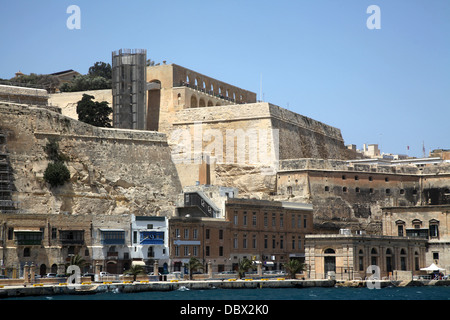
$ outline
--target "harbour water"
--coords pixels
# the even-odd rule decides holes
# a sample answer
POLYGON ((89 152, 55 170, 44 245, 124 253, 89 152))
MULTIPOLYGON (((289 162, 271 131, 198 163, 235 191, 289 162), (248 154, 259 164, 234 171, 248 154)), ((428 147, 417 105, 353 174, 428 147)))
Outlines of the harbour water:
POLYGON ((450 300, 450 287, 446 286, 422 286, 418 287, 389 287, 378 289, 370 289, 366 287, 358 288, 333 287, 327 288, 318 287, 308 288, 274 288, 252 289, 222 289, 190 290, 182 287, 178 290, 161 292, 154 291, 134 293, 121 293, 117 290, 89 295, 61 295, 21 297, 9 298, 5 300, 66 300, 149 300, 155 301, 162 300, 193 300, 197 301, 204 300, 220 300, 237 301, 247 300, 251 301, 262 300, 339 300, 343 301, 356 300, 450 300))

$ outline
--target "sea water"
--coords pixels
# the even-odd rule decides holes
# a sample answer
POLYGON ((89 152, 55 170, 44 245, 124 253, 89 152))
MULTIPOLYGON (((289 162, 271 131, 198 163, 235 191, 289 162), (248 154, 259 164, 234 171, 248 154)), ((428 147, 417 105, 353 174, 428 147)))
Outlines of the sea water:
POLYGON ((307 288, 273 288, 251 289, 221 289, 191 290, 184 288, 172 291, 153 291, 134 293, 122 293, 118 290, 112 290, 108 292, 85 295, 64 295, 42 296, 9 298, 5 300, 150 300, 154 301, 161 300, 237 300, 337 300, 450 300, 450 287, 444 286, 422 286, 420 287, 389 287, 378 289, 370 289, 366 287, 356 288, 335 287, 325 288, 321 287, 307 288))

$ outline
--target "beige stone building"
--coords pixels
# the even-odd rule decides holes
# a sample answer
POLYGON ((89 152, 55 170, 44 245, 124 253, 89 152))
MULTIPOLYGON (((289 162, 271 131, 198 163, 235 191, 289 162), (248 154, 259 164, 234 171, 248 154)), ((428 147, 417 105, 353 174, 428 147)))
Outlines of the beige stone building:
POLYGON ((322 234, 306 235, 305 256, 308 277, 314 279, 322 279, 335 276, 337 280, 363 280, 373 276, 372 270, 376 270, 378 279, 393 279, 396 270, 409 271, 413 274, 423 273, 419 269, 427 266, 425 257, 426 253, 427 239, 383 236, 360 234, 352 234, 350 230, 343 229, 339 234, 322 234))
POLYGON ((450 273, 450 252, 449 248, 450 238, 450 223, 448 218, 450 214, 450 205, 442 205, 430 206, 389 207, 383 208, 383 234, 390 236, 423 238, 427 240, 427 248, 425 258, 426 267, 433 263, 442 268, 446 268, 446 273, 450 273))
POLYGON ((292 259, 298 259, 303 262, 305 249, 305 235, 313 232, 312 217, 312 208, 310 204, 269 201, 251 199, 233 198, 228 189, 224 190, 228 195, 223 202, 217 201, 213 203, 209 196, 213 187, 205 186, 199 186, 197 191, 192 190, 185 192, 183 205, 177 208, 178 217, 174 217, 169 220, 170 243, 170 251, 173 270, 178 271, 192 257, 196 257, 206 266, 211 262, 212 272, 219 272, 236 270, 240 259, 246 258, 262 265, 263 270, 283 270, 283 264, 292 259))

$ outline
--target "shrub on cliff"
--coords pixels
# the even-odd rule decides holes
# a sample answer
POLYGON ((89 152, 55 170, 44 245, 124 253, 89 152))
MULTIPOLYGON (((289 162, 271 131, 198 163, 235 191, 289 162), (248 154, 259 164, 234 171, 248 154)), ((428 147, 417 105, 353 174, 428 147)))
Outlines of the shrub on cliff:
POLYGON ((49 163, 44 173, 44 180, 49 183, 52 187, 55 187, 60 185, 64 185, 64 183, 70 179, 70 172, 64 163, 60 161, 52 163, 49 163))
POLYGON ((44 148, 48 155, 49 159, 53 161, 52 163, 49 163, 44 173, 44 180, 49 183, 53 187, 55 187, 63 184, 70 179, 70 172, 66 166, 64 162, 67 158, 64 154, 60 152, 58 139, 50 138, 44 148))

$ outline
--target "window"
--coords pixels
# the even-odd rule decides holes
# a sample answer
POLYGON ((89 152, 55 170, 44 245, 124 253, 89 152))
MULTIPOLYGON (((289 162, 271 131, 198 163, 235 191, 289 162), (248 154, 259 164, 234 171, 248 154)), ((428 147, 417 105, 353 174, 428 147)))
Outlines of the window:
POLYGON ((356 180, 359 180, 359 177, 357 175, 353 178, 356 180))
POLYGON ((360 188, 358 187, 356 187, 355 190, 356 193, 360 193, 360 188))
POLYGON ((184 229, 184 238, 187 239, 189 238, 189 229, 184 229))
POLYGON ((276 247, 276 240, 275 236, 272 236, 272 248, 275 249, 276 247))
POLYGON ((348 191, 347 187, 343 187, 343 189, 342 189, 344 193, 348 191))
POLYGON ((237 234, 234 234, 233 248, 236 249, 238 249, 238 239, 237 234))
POLYGON ((284 227, 284 223, 283 214, 280 214, 280 228, 283 228, 284 227))
POLYGON ((244 212, 243 219, 243 225, 246 226, 247 226, 247 212, 244 212))
POLYGON ((247 236, 245 233, 243 236, 243 248, 246 249, 247 249, 247 236))
POLYGON ((255 249, 257 248, 257 240, 256 235, 253 235, 252 238, 252 248, 255 249))
POLYGON ((389 182, 389 177, 385 177, 385 182, 389 182))
POLYGON ((205 249, 205 254, 206 256, 210 256, 210 246, 206 246, 205 249))
POLYGON ((28 248, 24 248, 23 252, 23 256, 26 257, 30 257, 30 248, 26 247, 28 248))
POLYGON ((284 249, 284 237, 282 236, 280 236, 280 249, 284 249))
POLYGON ((223 256, 224 254, 223 253, 224 251, 223 246, 219 246, 219 256, 223 256))
POLYGON ((390 194, 391 190, 390 189, 386 189, 386 194, 390 194))
POLYGON ((435 237, 435 238, 439 236, 438 227, 438 225, 437 224, 433 224, 429 226, 430 233, 430 237, 435 237))
POLYGON ((264 248, 267 249, 268 247, 268 236, 266 235, 264 235, 264 248))
POLYGON ((58 239, 57 238, 57 228, 53 227, 51 229, 51 236, 52 240, 58 239))
POLYGON ((257 225, 257 219, 256 212, 253 212, 252 221, 252 225, 255 226, 257 225))
POLYGON ((175 230, 175 237, 178 238, 180 237, 180 231, 177 227, 175 230))
POLYGON ((238 217, 237 213, 235 213, 234 218, 234 225, 238 225, 238 217))
POLYGON ((304 215, 304 221, 303 219, 304 223, 304 228, 307 228, 307 217, 308 216, 304 215))
POLYGON ((210 229, 206 229, 205 232, 205 237, 206 239, 210 239, 210 229))
POLYGON ((197 229, 193 229, 193 239, 197 239, 198 237, 198 230, 197 229))
POLYGON ((272 213, 272 227, 275 227, 276 225, 276 214, 274 213, 272 213))
POLYGON ((184 256, 189 256, 189 246, 184 246, 184 256))
POLYGON ((372 176, 369 176, 368 179, 369 181, 373 181, 373 180, 372 176))
POLYGON ((329 190, 329 186, 325 186, 325 192, 328 192, 329 190))
POLYGON ((268 220, 267 213, 264 213, 264 227, 267 227, 268 225, 268 220))
POLYGON ((295 247, 295 236, 292 236, 292 248, 294 251, 295 247))
POLYGON ((219 239, 222 240, 223 240, 223 231, 221 228, 219 231, 219 239))
POLYGON ((180 256, 179 247, 180 246, 175 246, 175 256, 180 256))
POLYGON ((342 180, 346 180, 346 176, 344 175, 342 175, 342 180))
POLYGON ((198 246, 193 246, 193 256, 198 256, 198 246))
POLYGON ((398 236, 404 236, 404 227, 403 225, 399 225, 397 226, 398 232, 398 236))

